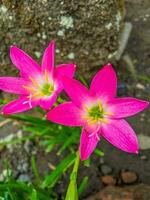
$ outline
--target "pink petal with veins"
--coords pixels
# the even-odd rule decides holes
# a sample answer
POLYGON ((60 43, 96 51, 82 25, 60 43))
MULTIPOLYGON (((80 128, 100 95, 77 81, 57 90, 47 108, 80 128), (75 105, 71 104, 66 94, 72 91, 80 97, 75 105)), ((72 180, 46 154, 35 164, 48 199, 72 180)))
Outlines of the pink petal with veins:
POLYGON ((47 70, 52 76, 54 68, 54 63, 55 47, 55 42, 53 41, 51 41, 49 45, 46 49, 43 56, 42 61, 42 69, 43 71, 47 70))
POLYGON ((54 73, 54 79, 57 84, 57 88, 56 91, 58 95, 63 89, 62 78, 63 80, 64 76, 66 76, 70 78, 72 78, 74 75, 76 68, 77 67, 73 64, 63 64, 59 65, 55 68, 54 73))
POLYGON ((79 107, 82 107, 85 102, 86 104, 87 100, 88 100, 92 99, 92 95, 88 89, 82 84, 78 81, 74 79, 71 79, 65 76, 63 79, 62 84, 63 82, 64 89, 65 91, 73 102, 79 107))
POLYGON ((10 57, 13 63, 20 71, 21 75, 25 78, 29 78, 29 76, 35 77, 37 74, 41 73, 41 69, 39 65, 28 55, 22 50, 16 47, 17 46, 12 46, 10 49, 10 57))
POLYGON ((126 98, 116 98, 110 101, 109 104, 113 106, 114 108, 114 113, 113 118, 122 118, 131 116, 136 114, 144 110, 149 104, 147 101, 145 101, 134 98, 128 97, 124 97, 126 98))
POLYGON ((90 90, 96 94, 98 96, 103 96, 107 97, 112 98, 116 96, 117 86, 117 79, 116 74, 111 64, 108 64, 102 68, 94 77, 92 80, 90 88, 90 90))
POLYGON ((85 160, 89 158, 89 157, 92 153, 96 147, 99 140, 96 134, 90 136, 90 134, 91 133, 87 132, 83 127, 80 139, 80 154, 81 160, 85 160))
POLYGON ((137 137, 134 131, 126 121, 122 119, 118 119, 116 120, 111 120, 110 123, 102 126, 102 131, 101 135, 108 141, 113 145, 118 148, 126 152, 133 153, 138 153, 138 144, 137 137))
POLYGON ((5 116, 6 115, 14 114, 27 111, 38 105, 38 101, 34 101, 30 102, 28 98, 24 97, 20 97, 19 99, 15 100, 12 101, 4 106, 3 105, 2 112, 5 116))
POLYGON ((22 78, 10 77, 0 77, 0 90, 2 90, 6 92, 17 94, 28 94, 29 92, 24 88, 22 87, 25 85, 31 84, 30 83, 30 82, 22 78))
POLYGON ((72 78, 74 75, 76 69, 76 65, 72 64, 60 64, 62 65, 58 65, 55 69, 55 76, 57 80, 61 79, 62 77, 66 76, 70 78, 72 78))
POLYGON ((67 126, 82 126, 83 124, 83 120, 81 118, 80 114, 80 110, 71 102, 65 102, 67 103, 63 103, 59 105, 47 113, 47 119, 55 123, 61 124, 67 126))
POLYGON ((56 102, 57 98, 56 94, 55 93, 53 94, 49 97, 43 98, 41 99, 39 104, 41 108, 44 108, 42 109, 46 110, 50 109, 55 102, 56 102))

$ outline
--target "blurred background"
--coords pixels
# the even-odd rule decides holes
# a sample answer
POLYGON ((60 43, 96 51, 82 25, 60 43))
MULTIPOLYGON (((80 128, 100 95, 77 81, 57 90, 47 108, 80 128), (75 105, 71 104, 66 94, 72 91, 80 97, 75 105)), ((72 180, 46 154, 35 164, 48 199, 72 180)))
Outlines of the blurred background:
MULTIPOLYGON (((0 76, 16 76, 18 72, 11 62, 9 56, 9 47, 14 44, 25 51, 40 63, 43 52, 51 40, 56 40, 55 60, 55 64, 74 62, 78 67, 77 79, 83 78, 85 82, 89 83, 93 75, 106 63, 111 62, 115 67, 118 77, 118 96, 132 96, 143 99, 149 100, 150 94, 150 1, 148 0, 52 0, 0 0, 0 76)), ((86 175, 90 178, 87 185, 80 199, 95 200, 150 200, 150 110, 148 109, 135 117, 129 119, 129 121, 136 132, 139 140, 140 152, 138 155, 130 155, 119 150, 113 147, 102 139, 98 147, 103 151, 104 155, 99 156, 93 155, 90 162, 90 167, 81 165, 79 171, 79 180, 86 175)), ((40 176, 53 170, 58 161, 64 158, 66 149, 60 156, 56 155, 58 148, 45 151, 46 138, 44 138, 41 145, 40 137, 36 135, 31 136, 28 132, 37 133, 34 128, 31 132, 31 127, 24 125, 25 118, 15 120, 0 116, 0 181, 4 180, 4 162, 5 158, 13 172, 13 179, 25 182, 32 182, 34 175, 32 171, 31 156, 35 156, 40 176)), ((66 190, 68 183, 68 175, 64 174, 54 187, 54 189, 57 195, 56 199, 61 199, 66 190)), ((0 100, 1 106, 15 96, 0 92, 0 100)), ((42 113, 35 110, 29 115, 41 117, 42 113)))

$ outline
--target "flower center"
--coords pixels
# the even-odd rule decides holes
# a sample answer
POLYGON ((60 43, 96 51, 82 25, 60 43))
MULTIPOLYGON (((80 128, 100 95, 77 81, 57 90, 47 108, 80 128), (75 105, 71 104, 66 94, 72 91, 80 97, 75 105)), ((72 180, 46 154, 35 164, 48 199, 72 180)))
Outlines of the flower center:
POLYGON ((27 89, 29 92, 30 93, 29 98, 42 98, 46 96, 49 97, 47 96, 51 96, 55 89, 54 84, 55 83, 51 83, 53 82, 49 80, 48 73, 49 72, 45 71, 44 82, 45 83, 40 84, 40 82, 35 79, 31 77, 28 78, 31 80, 32 84, 33 85, 29 86, 23 85, 23 88, 27 89))
POLYGON ((88 113, 89 114, 89 118, 90 117, 94 120, 98 120, 102 118, 103 118, 103 109, 101 105, 101 107, 97 106, 95 106, 91 108, 88 113))
POLYGON ((42 94, 48 96, 49 96, 53 93, 54 89, 54 86, 48 83, 44 84, 41 90, 42 94))
POLYGON ((111 113, 107 112, 105 112, 105 111, 102 104, 99 101, 97 104, 91 107, 90 108, 85 105, 84 106, 85 111, 86 109, 86 113, 83 117, 87 122, 89 125, 96 124, 100 122, 106 123, 108 122, 107 118, 104 117, 107 115, 112 115, 111 113))

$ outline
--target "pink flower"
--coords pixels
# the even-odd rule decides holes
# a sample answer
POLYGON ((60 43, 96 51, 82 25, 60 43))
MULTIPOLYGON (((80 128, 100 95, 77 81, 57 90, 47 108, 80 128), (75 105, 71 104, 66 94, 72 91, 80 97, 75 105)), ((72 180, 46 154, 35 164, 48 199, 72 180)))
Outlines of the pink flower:
POLYGON ((29 110, 35 106, 40 105, 44 109, 49 109, 56 101, 57 95, 61 92, 63 88, 62 81, 62 77, 65 75, 71 78, 73 77, 75 70, 75 64, 62 64, 54 68, 54 58, 55 44, 53 40, 46 49, 44 53, 41 66, 30 57, 23 51, 15 46, 10 47, 10 57, 13 63, 20 71, 21 78, 11 77, 0 77, 0 89, 9 93, 20 94, 19 99, 13 101, 9 103, 2 108, 2 114, 10 114, 22 112, 29 110))
POLYGON ((91 83, 90 90, 89 90, 83 85, 79 81, 75 80, 65 77, 63 78, 64 88, 66 92, 72 101, 61 104, 47 113, 47 119, 53 122, 68 126, 83 126, 80 142, 80 156, 82 161, 88 158, 96 147, 99 140, 101 136, 108 140, 111 144, 124 151, 131 153, 138 153, 138 143, 137 138, 133 130, 129 125, 123 118, 126 117, 131 116, 143 110, 148 106, 148 102, 129 97, 123 98, 116 98, 117 82, 116 74, 111 65, 109 63, 104 67, 96 74, 91 83))

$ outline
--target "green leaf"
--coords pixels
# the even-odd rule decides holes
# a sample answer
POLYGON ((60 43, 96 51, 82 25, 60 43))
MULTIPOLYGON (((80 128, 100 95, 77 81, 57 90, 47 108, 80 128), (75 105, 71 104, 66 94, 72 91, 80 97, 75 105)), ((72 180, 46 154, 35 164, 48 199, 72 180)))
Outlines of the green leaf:
POLYGON ((105 156, 104 155, 104 152, 96 148, 94 151, 95 154, 101 157, 105 156))
POLYGON ((79 187, 78 192, 79 196, 82 194, 86 187, 88 183, 89 178, 87 177, 89 176, 85 176, 81 182, 80 186, 79 187))
POLYGON ((30 115, 18 114, 20 115, 10 115, 9 118, 16 119, 17 120, 21 120, 21 121, 33 124, 38 124, 38 126, 42 126, 51 125, 51 122, 48 121, 44 118, 42 119, 38 117, 34 117, 30 115))
POLYGON ((88 87, 88 83, 87 82, 83 77, 83 76, 78 73, 77 72, 77 76, 80 81, 87 87, 88 87))
POLYGON ((38 200, 37 193, 37 192, 34 188, 32 191, 30 200, 38 200))
POLYGON ((41 186, 42 188, 53 187, 58 179, 65 170, 71 166, 74 161, 75 157, 75 154, 72 154, 68 155, 64 160, 63 159, 59 165, 57 165, 56 169, 48 176, 46 177, 41 186))
MULTIPOLYGON (((28 185, 24 183, 20 182, 19 182, 13 181, 15 182, 4 183, 0 183, 0 192, 3 191, 5 192, 8 187, 11 191, 15 191, 17 194, 21 194, 23 197, 23 194, 30 195, 32 194, 33 189, 34 189, 32 185, 28 185)), ((40 200, 52 200, 52 199, 49 194, 47 194, 44 190, 40 189, 37 192, 37 196, 38 196, 40 200)))
POLYGON ((60 149, 58 150, 57 155, 60 155, 71 143, 75 140, 76 136, 77 135, 73 134, 65 141, 64 142, 60 149))
POLYGON ((38 170, 36 164, 35 160, 35 156, 32 156, 31 161, 32 168, 35 178, 36 181, 39 185, 41 182, 38 170))
POLYGON ((14 196, 9 188, 8 189, 8 193, 11 200, 16 200, 16 196, 14 196))
POLYGON ((88 159, 84 161, 84 166, 89 167, 90 166, 91 160, 89 157, 88 159))

